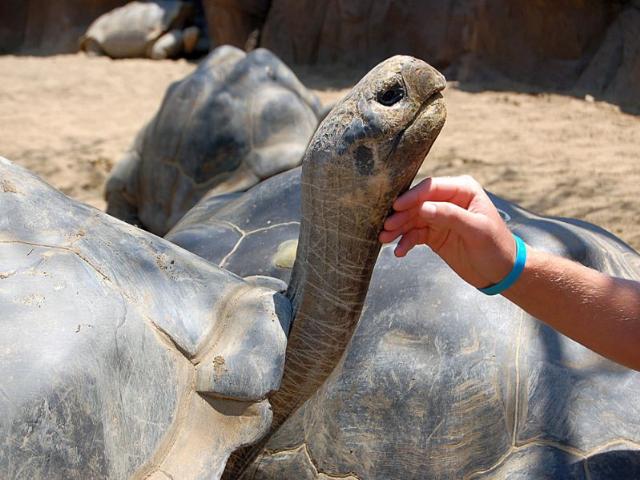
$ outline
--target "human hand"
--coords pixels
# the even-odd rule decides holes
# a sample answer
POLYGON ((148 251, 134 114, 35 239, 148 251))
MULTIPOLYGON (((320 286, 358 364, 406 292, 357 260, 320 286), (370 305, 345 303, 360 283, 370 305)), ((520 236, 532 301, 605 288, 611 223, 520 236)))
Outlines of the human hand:
POLYGON ((392 206, 396 212, 388 217, 378 239, 383 243, 388 243, 402 236, 395 250, 395 256, 404 257, 415 245, 425 244, 441 257, 460 277, 477 288, 483 288, 501 281, 513 268, 516 249, 513 237, 488 196, 479 183, 469 176, 456 177, 439 177, 426 179, 399 197, 392 206))

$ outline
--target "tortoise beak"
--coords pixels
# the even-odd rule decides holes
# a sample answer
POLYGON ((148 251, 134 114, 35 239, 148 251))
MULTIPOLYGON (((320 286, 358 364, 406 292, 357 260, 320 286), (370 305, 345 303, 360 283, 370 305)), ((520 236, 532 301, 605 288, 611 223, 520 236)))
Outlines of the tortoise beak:
POLYGON ((438 70, 423 62, 416 61, 407 63, 402 69, 402 75, 408 88, 412 90, 412 97, 421 99, 423 103, 427 102, 431 97, 446 89, 446 79, 438 70))

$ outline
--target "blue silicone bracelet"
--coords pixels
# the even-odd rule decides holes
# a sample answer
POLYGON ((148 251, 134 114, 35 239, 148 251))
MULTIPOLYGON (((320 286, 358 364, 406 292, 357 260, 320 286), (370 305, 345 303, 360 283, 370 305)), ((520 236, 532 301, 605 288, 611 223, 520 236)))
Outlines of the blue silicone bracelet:
POLYGON ((517 281, 525 267, 527 252, 525 242, 518 236, 512 233, 516 244, 516 256, 513 268, 509 274, 502 280, 498 283, 485 288, 477 289, 487 295, 496 295, 502 293, 510 287, 517 281))

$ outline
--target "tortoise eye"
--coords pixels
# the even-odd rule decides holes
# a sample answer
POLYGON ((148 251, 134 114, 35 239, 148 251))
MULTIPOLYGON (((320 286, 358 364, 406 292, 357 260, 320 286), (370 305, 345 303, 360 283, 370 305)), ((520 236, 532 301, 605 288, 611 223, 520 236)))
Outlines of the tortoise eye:
POLYGON ((405 96, 405 92, 404 88, 400 83, 396 83, 377 95, 377 102, 385 106, 391 106, 401 100, 405 96))

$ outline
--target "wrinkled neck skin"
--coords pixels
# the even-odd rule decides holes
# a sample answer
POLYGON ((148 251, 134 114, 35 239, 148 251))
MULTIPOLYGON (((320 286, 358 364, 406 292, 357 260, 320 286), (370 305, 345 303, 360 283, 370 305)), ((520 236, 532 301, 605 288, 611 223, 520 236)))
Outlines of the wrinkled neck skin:
POLYGON ((370 280, 381 245, 377 238, 382 224, 394 199, 387 193, 389 180, 383 174, 364 183, 354 176, 320 176, 311 168, 303 173, 302 218, 297 256, 287 294, 293 305, 294 320, 288 339, 285 368, 281 387, 270 399, 274 413, 273 426, 277 428, 291 413, 318 389, 337 365, 346 349, 360 317, 370 280))

